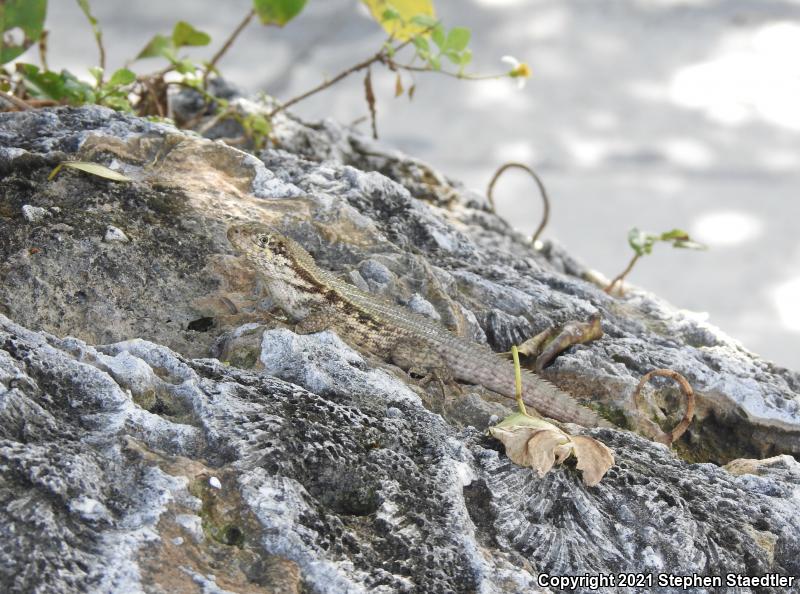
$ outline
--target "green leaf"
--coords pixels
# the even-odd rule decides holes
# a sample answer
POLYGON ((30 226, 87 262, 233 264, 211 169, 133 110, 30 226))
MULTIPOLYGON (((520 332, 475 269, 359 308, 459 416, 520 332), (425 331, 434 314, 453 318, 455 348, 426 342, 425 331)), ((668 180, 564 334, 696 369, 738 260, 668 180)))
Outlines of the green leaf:
POLYGON ((440 49, 444 49, 446 44, 446 38, 445 34, 444 29, 441 25, 436 25, 433 29, 430 34, 431 38, 434 42, 440 49))
POLYGON ((466 49, 461 52, 460 59, 460 64, 462 67, 467 65, 471 62, 472 58, 472 52, 470 49, 466 49))
POLYGON ((691 240, 687 232, 680 229, 675 229, 659 234, 655 234, 641 231, 637 228, 632 228, 629 233, 628 238, 629 245, 633 248, 637 255, 641 256, 652 253, 653 247, 656 241, 671 242, 674 248, 692 249, 701 250, 707 249, 707 245, 691 240))
POLYGON ((82 171, 100 177, 114 181, 125 182, 130 182, 134 180, 109 168, 99 164, 91 162, 75 161, 66 161, 59 164, 48 176, 48 180, 52 180, 59 172, 63 167, 67 167, 82 171))
POLYGON ((94 103, 96 98, 95 90, 91 85, 78 79, 68 71, 64 70, 60 73, 49 71, 41 72, 38 67, 31 64, 17 63, 17 70, 24 80, 27 88, 33 96, 49 98, 58 101, 65 100, 74 105, 86 103, 94 103))
POLYGON ((136 60, 155 57, 165 57, 170 60, 174 60, 174 48, 172 39, 160 34, 154 36, 135 58, 136 60))
POLYGON ((413 24, 423 28, 431 28, 436 26, 438 21, 434 16, 426 14, 419 14, 412 17, 409 21, 413 24))
POLYGON ((398 19, 400 18, 400 13, 393 8, 388 8, 381 14, 381 22, 385 22, 398 19))
POLYGON ((107 84, 109 86, 121 86, 133 83, 136 79, 136 74, 127 68, 121 68, 114 72, 107 84))
POLYGON ((422 33, 437 22, 434 17, 435 13, 432 0, 361 0, 369 9, 372 16, 393 40, 406 41, 422 33), (389 19, 383 17, 388 13, 394 17, 389 19))
POLYGON ((47 4, 46 0, 1 0, 0 5, 0 35, 2 35, 2 43, 0 43, 0 64, 4 64, 13 60, 22 54, 41 37, 44 25, 47 4))
POLYGON ((455 27, 448 31, 445 48, 459 52, 465 49, 469 43, 471 37, 471 33, 470 29, 462 27, 455 27))
POLYGON ((103 73, 103 69, 99 67, 89 67, 88 70, 98 84, 99 84, 102 79, 103 73))
POLYGON ((306 0, 253 0, 253 6, 263 25, 275 24, 282 27, 286 24, 301 12, 306 4, 306 0))
POLYGON ((428 42, 425 38, 421 37, 414 37, 412 41, 414 45, 420 53, 426 53, 426 54, 430 51, 428 42))
POLYGON ((461 53, 457 51, 447 49, 443 54, 451 62, 456 65, 461 65, 461 53))
POLYGON ((172 40, 175 48, 187 46, 204 46, 210 44, 211 38, 207 33, 198 30, 188 23, 184 21, 180 21, 175 24, 173 31, 172 40))
POLYGON ((197 65, 192 61, 188 59, 181 59, 173 62, 175 66, 177 71, 182 74, 188 74, 193 73, 197 69, 197 65))
POLYGON ((658 238, 663 241, 678 240, 689 240, 689 236, 687 232, 679 229, 675 229, 662 233, 658 238))
POLYGON ((640 256, 651 253, 656 238, 653 234, 644 232, 637 228, 633 228, 629 231, 628 238, 629 244, 636 253, 640 256))
POLYGON ((125 111, 130 112, 132 111, 132 107, 127 97, 116 93, 102 97, 98 100, 99 104, 106 106, 117 111, 125 111))

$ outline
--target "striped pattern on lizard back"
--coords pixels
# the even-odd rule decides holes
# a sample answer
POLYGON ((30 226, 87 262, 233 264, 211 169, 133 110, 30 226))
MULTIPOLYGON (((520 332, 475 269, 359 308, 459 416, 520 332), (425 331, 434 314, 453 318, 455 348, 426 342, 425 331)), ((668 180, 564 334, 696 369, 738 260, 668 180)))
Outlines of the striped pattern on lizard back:
MULTIPOLYGON (((252 263, 267 285, 273 299, 298 325, 303 333, 331 328, 351 345, 386 360, 394 362, 407 371, 411 367, 433 370, 442 366, 455 379, 479 385, 510 398, 515 396, 514 368, 512 363, 485 346, 455 335, 438 322, 361 290, 318 267, 309 253, 293 240, 263 225, 250 224, 231 227, 228 232, 229 241, 252 263), (402 357, 397 356, 400 349, 406 354, 402 357)), ((561 421, 578 423, 587 426, 612 426, 608 422, 547 381, 529 372, 523 372, 523 400, 542 414, 561 421)))

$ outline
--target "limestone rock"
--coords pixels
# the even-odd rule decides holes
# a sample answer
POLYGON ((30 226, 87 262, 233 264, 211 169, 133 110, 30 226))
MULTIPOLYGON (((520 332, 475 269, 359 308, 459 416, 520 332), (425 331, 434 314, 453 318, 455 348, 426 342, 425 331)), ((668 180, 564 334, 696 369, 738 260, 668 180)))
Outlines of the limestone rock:
MULTIPOLYGON (((800 453, 800 376, 759 358, 710 325, 635 288, 623 300, 606 296, 579 262, 552 241, 536 251, 485 208, 483 201, 424 165, 366 141, 330 121, 312 127, 286 114, 275 122, 281 145, 256 156, 173 128, 95 107, 0 113, 0 590, 14 592, 156 592, 198 589, 244 592, 537 592, 537 574, 570 575, 628 572, 691 574, 800 574, 799 472, 794 458, 800 453), (604 338, 571 348, 544 371, 547 378, 622 424, 636 422, 629 400, 640 376, 654 368, 670 368, 688 377, 698 398, 698 417, 673 451, 622 429, 589 432, 614 450, 617 463, 596 487, 586 488, 574 468, 558 467, 543 477, 511 463, 485 429, 510 409, 508 400, 475 387, 421 386, 394 367, 358 353, 331 332, 298 337, 247 265, 233 255, 224 235, 229 223, 259 219, 296 238, 326 268, 369 290, 431 316, 461 334, 504 351, 553 324, 602 315, 604 338), (72 170, 46 180, 54 165, 68 158, 114 165, 134 182, 121 184, 72 170), (776 463, 717 464, 780 455, 776 463), (128 242, 104 240, 111 227, 123 230, 128 242), (25 204, 49 213, 33 220, 22 213, 25 204)), ((655 381, 645 396, 654 419, 667 423, 680 417, 678 390, 655 381)))

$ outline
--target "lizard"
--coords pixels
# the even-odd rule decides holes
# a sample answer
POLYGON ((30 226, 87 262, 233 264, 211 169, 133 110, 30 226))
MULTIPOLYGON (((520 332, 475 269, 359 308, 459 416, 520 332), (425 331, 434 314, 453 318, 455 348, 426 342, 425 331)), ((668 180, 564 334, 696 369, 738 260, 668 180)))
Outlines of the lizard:
MULTIPOLYGON (((317 266, 312 256, 296 241, 263 224, 250 223, 231 226, 227 232, 227 238, 236 251, 242 255, 262 279, 274 301, 295 325, 295 331, 303 335, 331 329, 353 346, 394 364, 409 373, 436 373, 443 377, 478 385, 510 398, 515 398, 515 371, 513 363, 488 347, 454 334, 434 319, 423 316, 356 287, 317 266)), ((522 400, 548 418, 590 426, 614 427, 594 411, 581 405, 571 396, 543 378, 526 371, 522 376, 522 400)))

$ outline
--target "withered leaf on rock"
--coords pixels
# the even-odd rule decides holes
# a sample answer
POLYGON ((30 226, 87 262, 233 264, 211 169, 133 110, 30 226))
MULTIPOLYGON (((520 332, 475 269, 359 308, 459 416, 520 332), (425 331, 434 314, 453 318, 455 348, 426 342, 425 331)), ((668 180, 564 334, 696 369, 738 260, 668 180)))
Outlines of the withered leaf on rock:
POLYGON ((591 486, 598 484, 607 471, 614 463, 613 452, 604 444, 588 436, 572 436, 555 425, 540 418, 518 413, 506 417, 500 424, 489 428, 489 434, 502 442, 505 446, 507 456, 516 464, 536 469, 540 477, 549 472, 554 465, 563 463, 570 455, 574 455, 577 461, 577 468, 582 471, 584 485, 591 486))

